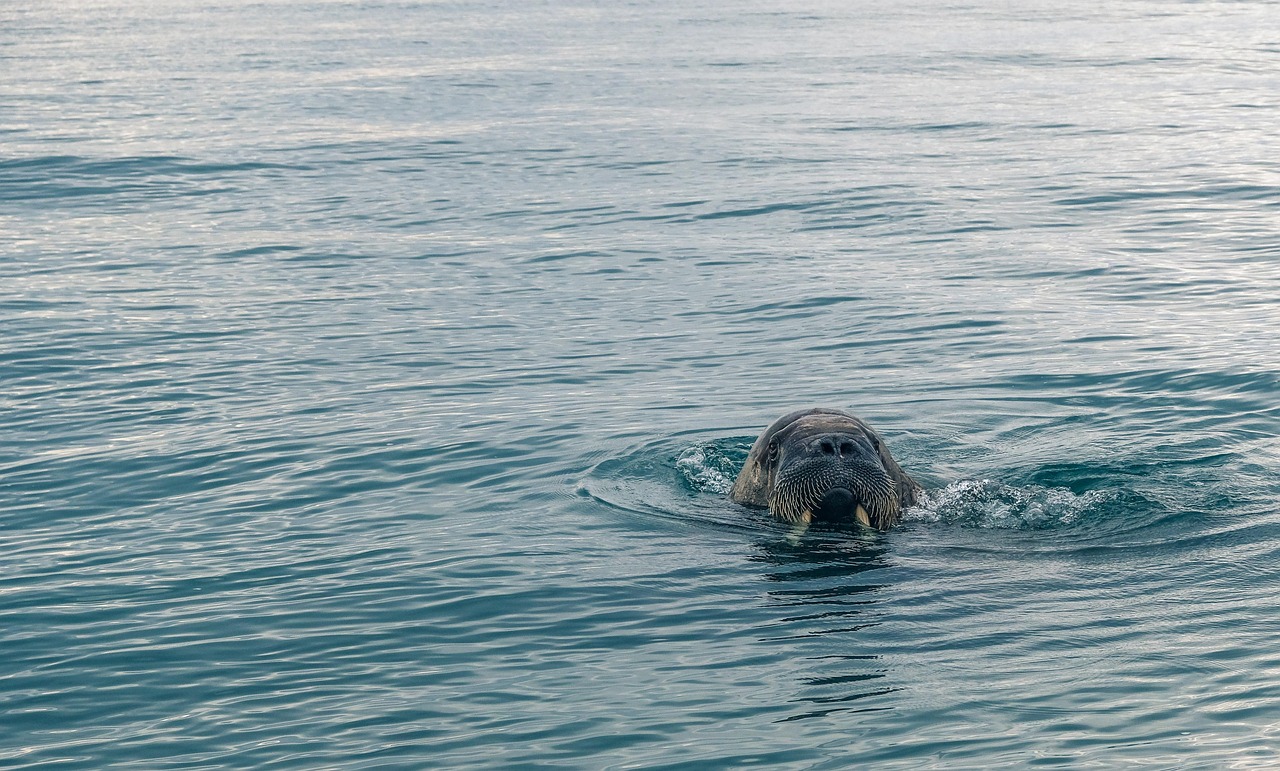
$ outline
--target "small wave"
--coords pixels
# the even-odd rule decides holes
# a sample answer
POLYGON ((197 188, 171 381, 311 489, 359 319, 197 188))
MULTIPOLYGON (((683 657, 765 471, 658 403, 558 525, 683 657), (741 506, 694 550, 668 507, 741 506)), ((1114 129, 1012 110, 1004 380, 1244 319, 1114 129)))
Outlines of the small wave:
POLYGON ((1072 526, 1098 513, 1115 498, 1115 493, 1096 489, 1078 495, 1067 489, 1036 486, 1013 486, 989 479, 957 481, 940 490, 926 491, 918 505, 906 513, 904 519, 911 521, 948 524, 974 528, 991 529, 1041 530, 1072 526))
POLYGON ((664 438, 636 447, 633 451, 607 459, 593 466, 579 482, 578 494, 591 498, 616 510, 653 522, 677 523, 681 527, 708 527, 723 532, 757 532, 771 521, 767 514, 731 503, 728 494, 754 437, 719 439, 686 437, 681 439, 664 438))
MULTIPOLYGON (((733 505, 728 497, 754 437, 686 439, 678 443, 661 439, 596 465, 581 482, 580 493, 624 511, 666 520, 729 528, 766 526, 774 520, 765 512, 733 505), (743 519, 747 511, 759 516, 743 519)), ((1076 492, 1065 486, 1038 484, 1028 481, 1008 483, 988 478, 964 479, 924 492, 916 506, 903 513, 904 525, 941 525, 976 530, 1033 531, 1072 531, 1071 542, 1077 546, 1081 539, 1116 539, 1123 534, 1145 530, 1176 512, 1123 485, 1076 492)), ((1156 534, 1139 538, 1145 544, 1156 534)))
POLYGON ((696 492, 729 494, 743 459, 732 455, 723 448, 711 443, 702 443, 685 449, 676 457, 676 466, 687 486, 696 492))

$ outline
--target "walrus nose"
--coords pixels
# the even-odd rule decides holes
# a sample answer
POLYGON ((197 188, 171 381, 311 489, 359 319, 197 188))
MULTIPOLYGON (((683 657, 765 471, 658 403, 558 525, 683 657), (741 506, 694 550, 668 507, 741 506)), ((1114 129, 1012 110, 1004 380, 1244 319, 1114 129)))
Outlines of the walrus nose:
POLYGON ((853 440, 846 436, 833 434, 821 436, 817 439, 815 447, 820 454, 839 457, 847 457, 860 454, 860 450, 853 440))

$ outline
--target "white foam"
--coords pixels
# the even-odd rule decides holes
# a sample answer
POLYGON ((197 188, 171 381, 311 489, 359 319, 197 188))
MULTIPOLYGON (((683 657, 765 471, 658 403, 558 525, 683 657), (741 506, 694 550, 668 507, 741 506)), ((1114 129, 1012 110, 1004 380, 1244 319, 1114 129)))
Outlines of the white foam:
POLYGON ((1045 529, 1073 525, 1111 498, 1114 494, 1104 491, 1089 491, 1078 495, 1064 488, 1050 488, 1032 485, 1019 487, 988 479, 957 481, 940 490, 926 491, 917 506, 905 513, 904 519, 923 522, 953 524, 970 527, 993 529, 1045 529))
POLYGON ((738 464, 716 446, 710 444, 694 445, 682 451, 676 460, 676 465, 686 482, 696 491, 723 494, 729 494, 736 476, 738 464))

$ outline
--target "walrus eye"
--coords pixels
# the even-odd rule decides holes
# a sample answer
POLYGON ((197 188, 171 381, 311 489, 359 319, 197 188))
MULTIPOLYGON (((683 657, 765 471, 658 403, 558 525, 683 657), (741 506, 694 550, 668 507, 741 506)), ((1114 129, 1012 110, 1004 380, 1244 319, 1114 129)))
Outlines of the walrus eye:
POLYGON ((768 457, 770 461, 776 460, 779 451, 778 444, 775 440, 768 445, 768 457))

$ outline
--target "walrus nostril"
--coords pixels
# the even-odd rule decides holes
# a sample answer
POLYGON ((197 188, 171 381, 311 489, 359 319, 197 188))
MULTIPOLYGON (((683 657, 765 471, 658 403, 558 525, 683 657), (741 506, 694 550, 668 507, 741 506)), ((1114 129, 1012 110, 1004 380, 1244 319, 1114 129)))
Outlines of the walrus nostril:
POLYGON ((817 438, 811 446, 813 452, 820 455, 850 458, 865 455, 865 451, 853 438, 833 434, 817 438))

